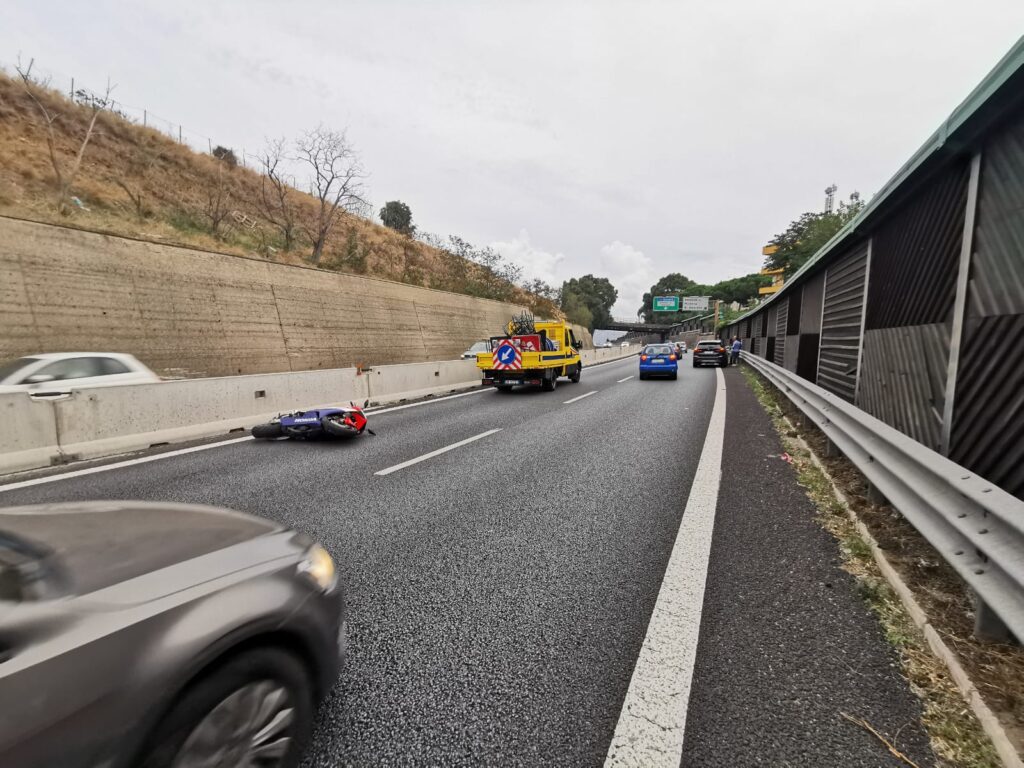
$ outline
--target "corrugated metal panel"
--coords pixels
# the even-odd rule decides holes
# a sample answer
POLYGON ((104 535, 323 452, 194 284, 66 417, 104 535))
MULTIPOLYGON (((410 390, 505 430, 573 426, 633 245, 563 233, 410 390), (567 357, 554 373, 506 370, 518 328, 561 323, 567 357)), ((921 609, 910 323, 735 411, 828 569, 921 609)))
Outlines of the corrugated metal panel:
POLYGON ((1024 309, 1024 110, 1020 110, 983 148, 968 298, 959 359, 949 457, 1020 498, 1024 498, 1024 309))
POLYGON ((800 356, 800 345, 801 337, 798 335, 789 335, 785 337, 785 357, 783 365, 788 370, 797 373, 800 356))
MULTIPOLYGON (((799 330, 799 334, 819 334, 821 329, 822 306, 824 293, 825 271, 822 271, 810 277, 803 286, 799 330)), ((797 329, 789 329, 795 332, 797 329)))
POLYGON ((941 429, 950 336, 949 323, 927 325, 865 331, 860 384, 855 405, 934 450, 941 448, 941 429))
POLYGON ((824 303, 817 375, 818 385, 853 403, 855 391, 866 273, 867 245, 863 246, 834 263, 827 271, 825 282, 824 303))
POLYGON ((781 366, 785 365, 786 336, 789 313, 789 308, 790 298, 788 297, 777 305, 775 327, 775 341, 773 362, 781 366))
POLYGON ((1021 110, 1007 126, 987 143, 983 150, 972 263, 968 297, 967 312, 970 317, 1019 314, 1024 313, 1024 110, 1021 110))
POLYGON ((950 458, 1020 498, 1024 498, 1024 344, 1018 343, 1024 336, 1024 315, 1017 314, 983 318, 970 318, 965 322, 964 339, 960 355, 956 394, 956 406, 950 444, 950 458))
POLYGON ((888 219, 873 236, 871 273, 865 329, 871 329, 934 324, 950 319, 954 303, 964 221, 969 173, 969 160, 963 160, 944 171, 888 219))
POLYGON ((777 305, 771 307, 767 310, 766 321, 766 331, 765 335, 769 337, 774 337, 776 334, 776 329, 777 305))
POLYGON ((795 372, 800 376, 811 382, 816 381, 820 337, 818 333, 808 333, 799 335, 798 354, 795 365, 795 372))

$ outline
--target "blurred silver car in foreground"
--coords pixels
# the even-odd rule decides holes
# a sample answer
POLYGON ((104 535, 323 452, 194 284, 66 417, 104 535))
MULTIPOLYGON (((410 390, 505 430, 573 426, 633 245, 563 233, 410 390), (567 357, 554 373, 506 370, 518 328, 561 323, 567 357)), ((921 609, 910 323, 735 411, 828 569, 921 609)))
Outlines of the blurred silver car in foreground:
POLYGON ((294 766, 311 733, 316 706, 336 680, 343 644, 344 604, 330 555, 306 537, 256 517, 209 507, 131 502, 95 502, 0 509, 0 751, 0 767, 13 768, 100 766, 294 766))

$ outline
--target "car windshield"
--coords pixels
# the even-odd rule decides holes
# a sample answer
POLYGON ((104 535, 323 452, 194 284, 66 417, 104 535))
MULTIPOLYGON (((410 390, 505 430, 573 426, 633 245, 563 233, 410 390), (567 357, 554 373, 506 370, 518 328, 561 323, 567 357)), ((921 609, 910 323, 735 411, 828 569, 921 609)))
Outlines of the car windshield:
POLYGON ((649 355, 665 355, 674 353, 674 348, 668 345, 654 345, 646 347, 643 353, 649 355))
POLYGON ((716 349, 722 346, 720 342, 700 342, 698 347, 702 349, 716 349))
POLYGON ((475 353, 484 352, 489 350, 489 342, 480 341, 475 343, 470 347, 469 351, 475 353))
POLYGON ((0 364, 0 383, 13 374, 26 366, 39 360, 39 358, 29 357, 23 357, 0 364))

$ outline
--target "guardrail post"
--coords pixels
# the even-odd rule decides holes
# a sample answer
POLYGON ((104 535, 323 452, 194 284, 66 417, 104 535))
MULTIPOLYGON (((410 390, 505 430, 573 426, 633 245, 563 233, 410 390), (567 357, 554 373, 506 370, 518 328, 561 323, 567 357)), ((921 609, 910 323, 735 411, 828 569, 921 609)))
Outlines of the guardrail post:
POLYGON ((972 591, 972 595, 975 606, 975 614, 974 635, 978 640, 1001 643, 1012 642, 1013 637, 1006 625, 986 603, 977 594, 972 591))
POLYGON ((876 504, 882 504, 887 501, 886 497, 880 491, 874 483, 867 481, 866 485, 867 487, 866 496, 869 502, 876 504))
POLYGON ((840 455, 840 451, 833 442, 832 440, 827 437, 825 439, 825 456, 829 458, 837 457, 840 455))

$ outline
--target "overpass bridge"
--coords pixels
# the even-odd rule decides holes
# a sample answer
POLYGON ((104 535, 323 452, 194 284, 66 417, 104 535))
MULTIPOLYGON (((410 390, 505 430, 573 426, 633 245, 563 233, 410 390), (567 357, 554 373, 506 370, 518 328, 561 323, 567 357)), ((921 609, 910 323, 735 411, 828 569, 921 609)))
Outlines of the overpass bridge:
POLYGON ((601 330, 626 331, 633 334, 657 338, 662 341, 686 333, 714 333, 714 314, 691 317, 680 322, 670 324, 658 323, 649 323, 617 319, 605 324, 601 330))

